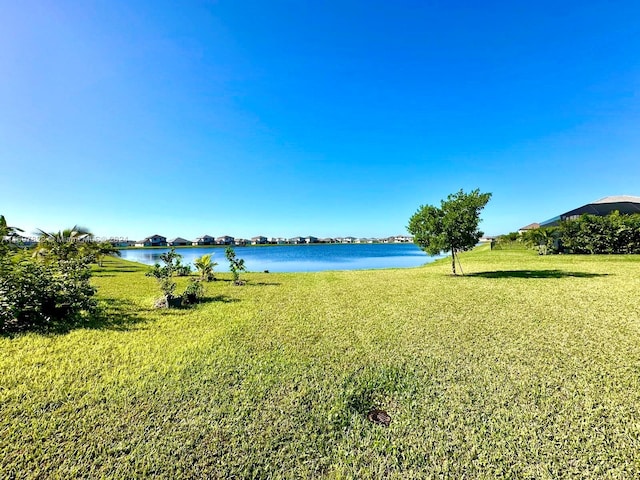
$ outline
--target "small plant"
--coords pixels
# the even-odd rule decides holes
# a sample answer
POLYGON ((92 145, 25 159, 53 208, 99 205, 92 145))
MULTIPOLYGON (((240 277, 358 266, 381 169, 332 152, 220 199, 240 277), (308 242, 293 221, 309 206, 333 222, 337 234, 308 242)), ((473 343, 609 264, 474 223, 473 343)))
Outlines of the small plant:
POLYGON ((188 264, 182 264, 180 259, 178 259, 175 266, 175 271, 177 276, 187 276, 191 274, 192 269, 190 265, 188 264))
POLYGON ((186 288, 182 297, 182 305, 191 305, 197 303, 203 297, 204 293, 204 288, 202 284, 202 280, 200 279, 191 278, 186 288))
POLYGON ((194 262, 195 267, 200 274, 200 278, 204 281, 208 281, 215 280, 214 267, 218 265, 218 263, 212 261, 212 254, 206 254, 201 257, 197 258, 194 262))
POLYGON ((157 263, 148 271, 146 275, 154 277, 158 282, 162 292, 163 296, 156 302, 156 306, 160 308, 168 308, 173 302, 176 284, 173 280, 174 274, 178 275, 177 271, 180 265, 181 255, 175 252, 174 247, 169 251, 159 256, 164 265, 157 263))
POLYGON ((242 285, 245 283, 240 280, 240 272, 246 271, 246 267, 244 265, 244 259, 237 258, 234 249, 231 247, 227 247, 225 253, 226 257, 230 264, 229 268, 233 276, 233 280, 235 285, 242 285))
POLYGON ((160 255, 160 259, 164 264, 164 268, 167 268, 172 276, 176 269, 180 264, 182 256, 175 251, 175 248, 171 247, 170 251, 164 253, 160 255))
POLYGON ((175 290, 176 284, 172 278, 172 270, 166 266, 162 266, 157 262, 145 275, 153 277, 157 280, 163 296, 156 302, 156 306, 167 308, 175 290))

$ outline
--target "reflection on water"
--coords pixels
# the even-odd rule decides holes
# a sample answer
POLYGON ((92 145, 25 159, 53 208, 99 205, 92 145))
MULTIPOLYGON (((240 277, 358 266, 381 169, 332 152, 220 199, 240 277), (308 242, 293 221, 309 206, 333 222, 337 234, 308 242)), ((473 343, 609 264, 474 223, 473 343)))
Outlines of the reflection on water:
MULTIPOLYGON (((244 259, 248 271, 295 272, 311 272, 331 270, 348 270, 411 267, 419 266, 432 261, 440 257, 430 257, 413 244, 317 244, 314 245, 264 246, 234 247, 238 257, 244 259)), ((222 272, 229 270, 223 247, 191 247, 175 249, 183 256, 182 262, 193 265, 195 259, 205 254, 212 253, 213 260, 219 264, 214 270, 222 272)), ((159 261, 159 256, 170 249, 141 249, 121 250, 122 258, 141 263, 151 265, 159 261)))

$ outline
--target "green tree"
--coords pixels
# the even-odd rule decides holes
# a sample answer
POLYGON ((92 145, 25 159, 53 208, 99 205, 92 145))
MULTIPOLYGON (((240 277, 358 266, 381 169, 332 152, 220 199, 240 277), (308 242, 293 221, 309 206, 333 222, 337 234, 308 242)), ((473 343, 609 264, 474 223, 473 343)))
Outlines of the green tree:
POLYGON ((214 267, 219 264, 212 261, 212 254, 206 254, 194 260, 194 265, 197 270, 200 274, 200 278, 205 281, 210 281, 215 279, 214 272, 214 267))
POLYGON ((102 267, 102 263, 105 256, 121 256, 121 251, 115 247, 109 242, 102 242, 93 244, 93 251, 99 266, 102 267))
POLYGON ((483 234, 478 228, 481 210, 485 207, 491 197, 491 193, 480 193, 479 188, 467 194, 461 189, 458 193, 448 195, 447 200, 442 200, 440 208, 430 205, 422 205, 410 219, 407 229, 414 237, 414 241, 422 250, 431 255, 436 255, 445 251, 451 252, 452 260, 452 273, 456 276, 456 257, 459 252, 469 250, 475 246, 483 234))
POLYGON ((244 264, 244 259, 237 258, 235 252, 233 248, 229 246, 226 249, 225 253, 226 257, 230 264, 229 268, 233 276, 234 284, 237 285, 241 285, 244 283, 240 281, 240 272, 247 270, 244 264))
POLYGON ((176 286, 173 278, 177 273, 182 256, 175 251, 175 248, 171 248, 170 251, 163 253, 159 257, 163 264, 156 262, 145 275, 156 278, 162 292, 163 296, 156 304, 156 305, 168 308, 171 304, 172 299, 174 299, 174 293, 176 286))

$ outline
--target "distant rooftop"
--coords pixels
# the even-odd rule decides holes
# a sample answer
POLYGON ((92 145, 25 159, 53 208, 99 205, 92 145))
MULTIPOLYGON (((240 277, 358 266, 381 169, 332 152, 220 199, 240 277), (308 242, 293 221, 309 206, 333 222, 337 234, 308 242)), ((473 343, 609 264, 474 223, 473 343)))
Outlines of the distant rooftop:
POLYGON ((531 230, 536 229, 540 227, 540 224, 538 223, 532 223, 528 225, 520 228, 519 230, 523 231, 526 230, 531 230))
POLYGON ((597 204, 620 203, 640 203, 640 197, 636 196, 624 195, 617 196, 611 196, 605 197, 596 201, 592 202, 592 204, 597 204))
POLYGON ((614 196, 608 196, 561 214, 551 219, 541 222, 541 226, 545 227, 550 226, 558 225, 561 221, 569 219, 574 219, 584 214, 598 215, 602 216, 607 215, 614 211, 618 211, 622 214, 640 213, 640 197, 627 195, 618 195, 614 196))

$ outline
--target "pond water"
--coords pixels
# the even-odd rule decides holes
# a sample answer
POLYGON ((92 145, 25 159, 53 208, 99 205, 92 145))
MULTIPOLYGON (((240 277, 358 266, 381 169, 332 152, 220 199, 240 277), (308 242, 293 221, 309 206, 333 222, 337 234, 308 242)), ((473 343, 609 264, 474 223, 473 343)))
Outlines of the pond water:
MULTIPOLYGON (((237 257, 245 260, 245 265, 248 271, 293 272, 311 272, 331 270, 348 270, 415 267, 434 261, 437 257, 428 256, 415 245, 408 244, 326 244, 234 247, 237 257)), ((175 249, 182 257, 182 263, 192 264, 195 259, 205 254, 212 253, 214 261, 220 264, 215 267, 215 271, 223 272, 228 271, 228 261, 226 260, 224 247, 189 247, 175 249)), ((159 256, 170 248, 156 249, 121 249, 122 258, 149 265, 159 262, 159 256)))

